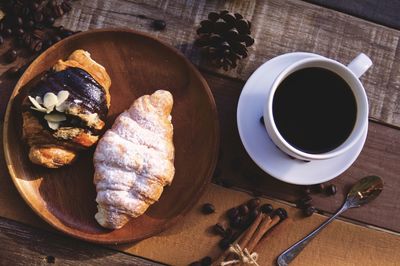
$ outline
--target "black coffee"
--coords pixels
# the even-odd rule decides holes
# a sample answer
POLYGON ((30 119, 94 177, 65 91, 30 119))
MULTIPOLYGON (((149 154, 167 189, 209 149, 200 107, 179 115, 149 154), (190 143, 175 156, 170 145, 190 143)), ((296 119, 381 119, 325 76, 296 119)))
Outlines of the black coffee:
POLYGON ((286 77, 278 87, 274 95, 273 102, 273 115, 275 123, 281 135, 289 144, 298 149, 305 152, 314 154, 323 153, 330 151, 341 145, 351 133, 355 123, 357 112, 355 97, 347 82, 334 72, 322 68, 312 67, 302 69, 295 72, 286 77))

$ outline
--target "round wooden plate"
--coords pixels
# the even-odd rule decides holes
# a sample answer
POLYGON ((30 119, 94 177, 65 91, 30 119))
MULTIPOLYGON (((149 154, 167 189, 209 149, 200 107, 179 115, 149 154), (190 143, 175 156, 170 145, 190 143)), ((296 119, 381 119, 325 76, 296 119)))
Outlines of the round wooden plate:
POLYGON ((218 119, 214 100, 206 81, 190 62, 177 50, 146 34, 126 29, 102 29, 79 33, 55 44, 39 56, 29 67, 19 80, 14 90, 7 108, 4 125, 4 145, 6 161, 12 178, 22 197, 37 214, 54 227, 67 234, 85 240, 98 243, 122 243, 136 241, 156 234, 175 223, 195 204, 209 182, 217 160, 219 139, 218 119), (166 188, 158 202, 151 206, 144 215, 132 220, 121 229, 112 231, 100 227, 94 218, 96 211, 96 192, 93 183, 93 167, 92 162, 93 150, 81 154, 79 158, 73 165, 56 169, 49 169, 32 164, 28 158, 28 146, 21 141, 21 114, 16 107, 19 91, 25 84, 44 71, 51 68, 58 59, 64 59, 76 49, 83 49, 89 51, 93 59, 105 67, 112 80, 111 93, 111 106, 106 125, 111 126, 116 116, 129 107, 135 99, 145 94, 150 94, 158 89, 167 89, 174 95, 174 105, 172 114, 174 129, 175 161, 176 174, 171 186, 166 188))

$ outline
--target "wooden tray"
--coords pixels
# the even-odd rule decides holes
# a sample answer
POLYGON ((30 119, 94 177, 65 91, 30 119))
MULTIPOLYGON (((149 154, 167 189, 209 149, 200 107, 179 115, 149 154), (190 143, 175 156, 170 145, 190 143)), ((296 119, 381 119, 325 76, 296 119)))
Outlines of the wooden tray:
POLYGON ((21 195, 28 204, 40 217, 59 230, 74 237, 97 243, 121 243, 135 241, 157 234, 179 220, 196 202, 209 182, 217 160, 219 139, 218 119, 214 99, 206 82, 201 75, 186 58, 175 49, 146 34, 126 29, 100 29, 81 33, 70 37, 49 48, 34 61, 19 80, 14 90, 7 108, 4 125, 4 143, 5 157, 12 179, 21 195), (159 201, 149 208, 145 214, 131 221, 121 229, 112 231, 100 227, 93 217, 97 210, 95 201, 96 193, 92 180, 93 176, 92 156, 93 150, 82 153, 80 157, 73 165, 54 170, 34 165, 28 159, 28 147, 21 140, 21 114, 17 110, 17 96, 21 88, 36 76, 48 69, 59 59, 64 59, 75 50, 80 48, 89 51, 94 59, 106 68, 112 80, 111 93, 111 107, 106 125, 111 126, 116 116, 128 107, 137 97, 151 93, 158 89, 168 89, 174 96, 173 116, 176 172, 172 185, 165 190, 159 201))

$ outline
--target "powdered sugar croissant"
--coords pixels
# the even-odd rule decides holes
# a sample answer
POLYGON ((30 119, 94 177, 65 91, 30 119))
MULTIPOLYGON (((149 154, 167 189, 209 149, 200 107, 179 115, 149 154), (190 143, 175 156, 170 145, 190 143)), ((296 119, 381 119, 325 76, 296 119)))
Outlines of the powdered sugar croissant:
POLYGON ((144 213, 150 205, 157 201, 163 191, 164 186, 171 184, 175 172, 174 163, 173 128, 170 115, 173 103, 172 95, 168 91, 159 90, 151 95, 145 95, 137 99, 128 110, 122 113, 116 120, 111 129, 106 132, 99 142, 94 155, 94 164, 95 168, 94 181, 97 192, 98 211, 95 217, 99 224, 106 228, 117 229, 122 227, 133 217, 137 217, 144 213))

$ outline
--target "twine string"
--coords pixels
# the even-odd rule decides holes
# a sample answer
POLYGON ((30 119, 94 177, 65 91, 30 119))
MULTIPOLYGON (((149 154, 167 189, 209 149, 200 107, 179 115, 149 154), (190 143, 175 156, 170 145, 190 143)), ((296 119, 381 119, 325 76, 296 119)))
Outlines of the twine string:
POLYGON ((238 257, 238 259, 235 259, 228 261, 221 262, 220 266, 224 266, 236 264, 240 263, 245 264, 257 266, 259 266, 258 262, 257 264, 258 254, 254 252, 250 254, 248 250, 246 249, 247 248, 243 249, 237 243, 233 245, 230 245, 229 250, 232 253, 236 254, 238 257))

